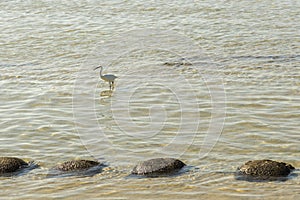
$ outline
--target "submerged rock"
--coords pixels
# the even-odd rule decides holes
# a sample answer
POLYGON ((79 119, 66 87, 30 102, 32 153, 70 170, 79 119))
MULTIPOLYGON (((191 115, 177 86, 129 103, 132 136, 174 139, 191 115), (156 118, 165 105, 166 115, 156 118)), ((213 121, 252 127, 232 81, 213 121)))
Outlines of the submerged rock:
POLYGON ((270 160, 255 160, 253 161, 249 161, 245 163, 245 164, 238 168, 238 170, 236 174, 237 179, 247 180, 251 181, 252 180, 265 180, 269 181, 276 180, 285 180, 288 175, 295 169, 292 165, 283 162, 279 162, 270 160))
POLYGON ((49 170, 47 176, 48 178, 52 178, 76 176, 80 176, 84 177, 88 176, 92 176, 102 172, 102 170, 105 165, 97 161, 87 160, 71 160, 57 165, 49 170))
POLYGON ((152 176, 153 175, 155 176, 160 175, 164 175, 171 174, 177 172, 186 165, 185 164, 185 163, 177 159, 171 158, 154 158, 156 159, 151 159, 140 163, 133 168, 132 173, 132 174, 143 175, 148 175, 152 176))
POLYGON ((16 172, 18 170, 29 166, 29 164, 23 160, 19 158, 13 157, 0 157, 0 174, 16 172))
POLYGON ((56 166, 55 169, 62 171, 71 171, 86 170, 93 167, 100 165, 102 164, 97 161, 85 160, 70 160, 72 161, 67 161, 63 163, 56 166))

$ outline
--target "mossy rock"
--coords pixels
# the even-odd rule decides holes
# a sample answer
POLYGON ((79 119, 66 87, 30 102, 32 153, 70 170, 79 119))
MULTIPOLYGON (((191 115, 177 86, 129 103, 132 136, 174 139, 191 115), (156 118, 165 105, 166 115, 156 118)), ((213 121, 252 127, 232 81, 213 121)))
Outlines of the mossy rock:
POLYGON ((0 157, 0 175, 2 176, 6 176, 17 175, 20 173, 26 173, 35 168, 39 167, 36 163, 32 161, 28 162, 28 163, 23 160, 19 158, 13 157, 0 157))
POLYGON ((286 180, 286 178, 295 168, 290 164, 269 160, 265 159, 267 160, 259 160, 249 161, 247 162, 243 165, 239 167, 236 174, 236 178, 240 180, 246 180, 251 181, 260 180, 264 181, 282 180, 286 180))
POLYGON ((97 161, 87 160, 70 160, 72 161, 67 161, 56 166, 55 169, 62 171, 77 171, 90 169, 90 168, 101 165, 101 163, 97 161))
POLYGON ((57 165, 49 170, 47 176, 47 178, 69 177, 74 176, 80 176, 82 177, 93 176, 97 174, 102 172, 103 167, 107 166, 97 161, 89 160, 70 160, 57 165))

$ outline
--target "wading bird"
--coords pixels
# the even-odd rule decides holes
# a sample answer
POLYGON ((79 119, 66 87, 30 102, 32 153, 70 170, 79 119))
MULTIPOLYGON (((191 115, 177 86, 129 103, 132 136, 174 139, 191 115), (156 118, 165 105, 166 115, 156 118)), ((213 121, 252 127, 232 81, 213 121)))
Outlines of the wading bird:
POLYGON ((103 67, 101 66, 99 66, 93 69, 95 70, 99 68, 100 68, 100 75, 101 79, 107 82, 109 82, 109 85, 111 91, 114 87, 114 82, 117 77, 117 76, 111 74, 107 74, 103 75, 102 74, 103 67))

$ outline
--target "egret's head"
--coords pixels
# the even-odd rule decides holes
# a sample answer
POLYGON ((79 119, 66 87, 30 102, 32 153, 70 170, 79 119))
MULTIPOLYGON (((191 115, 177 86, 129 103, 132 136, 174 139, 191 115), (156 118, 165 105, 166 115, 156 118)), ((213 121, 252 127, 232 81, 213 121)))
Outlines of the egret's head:
POLYGON ((93 69, 95 70, 101 68, 102 66, 101 65, 95 68, 93 69))

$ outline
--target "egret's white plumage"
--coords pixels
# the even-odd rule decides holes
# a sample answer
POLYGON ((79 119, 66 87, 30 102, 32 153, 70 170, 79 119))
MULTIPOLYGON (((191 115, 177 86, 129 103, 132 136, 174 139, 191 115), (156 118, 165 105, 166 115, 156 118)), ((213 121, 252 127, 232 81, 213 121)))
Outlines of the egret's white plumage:
POLYGON ((108 74, 102 75, 103 67, 101 66, 99 66, 93 69, 95 70, 99 68, 100 68, 100 75, 101 79, 107 82, 109 82, 110 91, 113 87, 114 89, 114 82, 117 77, 118 76, 116 76, 112 74, 108 74))

